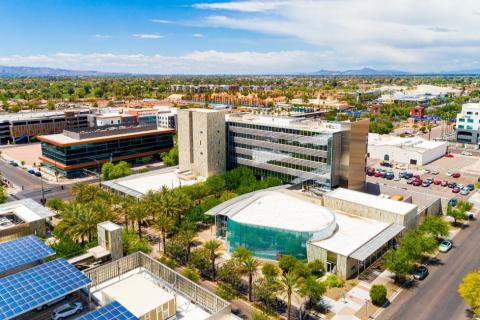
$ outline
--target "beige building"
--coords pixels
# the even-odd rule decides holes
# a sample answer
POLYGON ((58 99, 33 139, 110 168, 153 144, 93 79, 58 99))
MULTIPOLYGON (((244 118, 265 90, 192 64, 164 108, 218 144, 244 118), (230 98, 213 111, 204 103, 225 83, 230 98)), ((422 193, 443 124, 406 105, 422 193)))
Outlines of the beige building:
POLYGON ((192 175, 206 177, 223 172, 226 168, 226 149, 225 126, 225 112, 216 110, 206 109, 185 109, 178 111, 178 135, 179 157, 179 169, 181 172, 190 171, 192 175))

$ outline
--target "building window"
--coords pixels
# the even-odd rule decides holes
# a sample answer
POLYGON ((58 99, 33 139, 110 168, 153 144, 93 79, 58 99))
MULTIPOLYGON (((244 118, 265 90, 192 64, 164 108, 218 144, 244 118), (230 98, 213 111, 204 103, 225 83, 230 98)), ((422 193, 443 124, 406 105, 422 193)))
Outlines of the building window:
POLYGON ((465 119, 463 118, 459 118, 459 122, 465 122, 465 119))

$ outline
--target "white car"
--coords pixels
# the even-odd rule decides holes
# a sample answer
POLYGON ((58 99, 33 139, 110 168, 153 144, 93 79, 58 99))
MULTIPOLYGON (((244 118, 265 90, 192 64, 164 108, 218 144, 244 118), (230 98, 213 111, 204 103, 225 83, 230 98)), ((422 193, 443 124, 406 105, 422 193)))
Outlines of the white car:
POLYGON ((451 177, 453 173, 451 171, 447 171, 446 175, 450 177, 450 175, 451 177))
POLYGON ((467 156, 472 156, 472 153, 467 151, 464 151, 460 154, 467 156))
POLYGON ((425 168, 424 170, 423 168, 423 173, 425 174, 429 174, 431 171, 430 170, 425 168))
POLYGON ((434 175, 438 175, 439 173, 439 171, 437 170, 432 170, 431 174, 432 173, 434 175))
POLYGON ((402 165, 396 165, 395 168, 401 170, 406 170, 406 167, 402 165))
POLYGON ((399 181, 402 179, 398 176, 395 176, 393 180, 395 181, 399 181))
POLYGON ((452 242, 449 240, 444 240, 440 243, 439 247, 439 251, 442 252, 448 252, 452 247, 452 242))
POLYGON ((81 313, 83 310, 83 304, 80 302, 76 302, 72 303, 68 303, 61 306, 55 309, 52 313, 51 319, 54 320, 59 320, 64 319, 72 315, 81 313))

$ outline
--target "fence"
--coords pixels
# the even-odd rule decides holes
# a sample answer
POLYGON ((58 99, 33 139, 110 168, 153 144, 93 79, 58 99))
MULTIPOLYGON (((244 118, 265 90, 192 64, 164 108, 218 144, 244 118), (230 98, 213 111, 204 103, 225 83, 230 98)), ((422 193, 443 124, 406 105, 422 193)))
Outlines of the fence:
POLYGON ((102 266, 84 271, 85 275, 92 280, 89 289, 109 280, 119 277, 123 274, 138 268, 142 268, 161 280, 169 287, 176 292, 213 314, 209 319, 216 319, 220 315, 230 313, 230 304, 226 301, 211 292, 147 255, 141 252, 137 252, 102 266))

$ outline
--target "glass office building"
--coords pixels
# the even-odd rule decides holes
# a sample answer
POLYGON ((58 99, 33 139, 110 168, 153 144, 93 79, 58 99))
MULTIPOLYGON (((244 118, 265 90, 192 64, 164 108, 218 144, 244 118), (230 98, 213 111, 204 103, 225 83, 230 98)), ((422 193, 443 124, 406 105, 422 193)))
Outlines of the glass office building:
POLYGON ((63 134, 57 135, 50 135, 38 137, 41 141, 42 155, 40 158, 44 164, 69 178, 77 177, 84 174, 84 169, 91 169, 98 170, 104 162, 109 162, 125 161, 133 163, 149 156, 157 156, 173 147, 173 130, 167 129, 156 130, 150 130, 120 133, 117 131, 105 132, 99 135, 97 131, 96 137, 88 137, 77 139, 73 139, 63 134))

